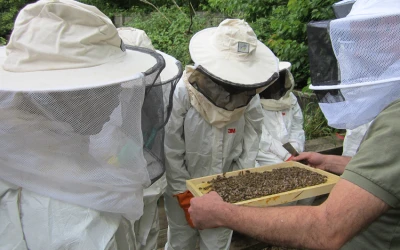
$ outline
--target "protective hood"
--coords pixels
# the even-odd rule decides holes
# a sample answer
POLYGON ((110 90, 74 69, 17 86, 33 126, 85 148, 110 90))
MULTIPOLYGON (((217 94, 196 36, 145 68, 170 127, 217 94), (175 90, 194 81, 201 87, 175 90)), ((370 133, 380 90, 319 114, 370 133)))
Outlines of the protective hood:
POLYGON ((0 165, 1 179, 38 194, 55 199, 96 210, 124 215, 127 219, 136 220, 142 215, 143 205, 143 189, 150 185, 150 178, 143 151, 142 108, 144 101, 146 86, 153 86, 165 65, 163 57, 156 52, 143 48, 127 46, 123 44, 110 20, 96 8, 73 1, 64 0, 54 1, 43 0, 27 6, 21 11, 16 21, 16 25, 6 51, 4 47, 0 48, 0 111, 2 118, 0 122, 0 157, 2 161, 0 165), (93 140, 99 133, 106 134, 110 123, 117 129, 115 135, 93 140), (88 53, 81 53, 84 48, 89 49, 88 53))
POLYGON ((214 126, 218 128, 222 128, 233 121, 237 121, 242 116, 246 109, 246 106, 243 106, 230 111, 216 106, 204 95, 199 91, 195 88, 192 85, 189 81, 189 79, 196 70, 196 68, 191 66, 186 66, 186 69, 183 75, 182 79, 184 82, 188 92, 191 105, 196 109, 207 122, 214 126))
POLYGON ((400 2, 396 0, 387 0, 383 1, 373 0, 358 0, 347 17, 331 21, 329 29, 332 46, 340 68, 340 79, 337 81, 314 83, 309 88, 314 90, 319 99, 321 109, 326 117, 330 126, 341 129, 352 129, 371 121, 387 106, 394 101, 400 98, 400 52, 397 45, 400 40, 400 2))
MULTIPOLYGON (((153 182, 160 178, 165 171, 165 160, 163 147, 164 139, 164 127, 170 116, 172 108, 172 98, 173 92, 177 83, 181 77, 183 72, 181 63, 173 57, 167 54, 157 50, 156 52, 161 55, 165 62, 165 66, 160 75, 160 80, 146 86, 146 91, 145 98, 142 109, 142 130, 144 142, 144 155, 147 162, 150 177, 153 182)), ((120 27, 117 30, 124 43, 131 46, 137 46, 147 48, 155 51, 151 41, 147 34, 142 30, 130 27, 120 27)), ((130 92, 122 92, 121 96, 127 96, 124 98, 130 98, 130 92)), ((105 138, 100 133, 97 137, 100 139, 105 138)), ((110 130, 109 136, 114 136, 110 130)), ((112 125, 107 129, 112 130, 112 125)))
POLYGON ((260 93, 260 101, 262 105, 265 110, 277 111, 289 109, 289 108, 297 103, 297 99, 293 98, 290 94, 294 87, 294 79, 290 71, 291 63, 280 62, 280 69, 279 76, 278 80, 273 83, 260 93))

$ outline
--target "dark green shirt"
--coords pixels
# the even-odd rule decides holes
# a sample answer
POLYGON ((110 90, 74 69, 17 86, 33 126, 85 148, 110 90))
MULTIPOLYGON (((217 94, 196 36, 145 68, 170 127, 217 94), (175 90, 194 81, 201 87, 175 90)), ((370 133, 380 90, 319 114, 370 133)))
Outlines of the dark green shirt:
POLYGON ((379 198, 391 207, 386 213, 381 216, 369 226, 347 243, 342 249, 400 249, 400 118, 400 99, 391 104, 377 116, 375 120, 371 125, 362 142, 357 153, 349 163, 341 177, 355 184, 379 198))

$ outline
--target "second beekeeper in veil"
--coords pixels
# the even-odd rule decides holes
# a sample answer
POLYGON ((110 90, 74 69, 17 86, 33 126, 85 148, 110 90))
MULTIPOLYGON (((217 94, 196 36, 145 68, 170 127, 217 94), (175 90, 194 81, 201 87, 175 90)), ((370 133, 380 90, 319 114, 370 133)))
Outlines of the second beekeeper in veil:
MULTIPOLYGON (((160 81, 152 82, 146 85, 146 93, 141 114, 141 122, 144 141, 143 148, 144 157, 147 163, 147 168, 152 184, 143 190, 143 214, 137 221, 131 221, 135 240, 136 249, 144 250, 157 249, 158 237, 160 229, 159 224, 158 200, 164 192, 166 187, 165 166, 165 160, 163 148, 164 130, 165 124, 169 117, 172 106, 172 94, 176 84, 182 75, 182 67, 180 62, 173 57, 163 52, 157 50, 156 52, 162 55, 165 62, 165 67, 160 74, 160 81)), ((100 143, 103 141, 118 143, 123 140, 124 135, 120 131, 119 127, 125 127, 120 115, 121 111, 131 107, 123 102, 111 115, 110 121, 104 125, 102 131, 98 134, 91 137, 91 148, 92 154, 95 154, 107 161, 117 163, 114 150, 111 143, 100 143)), ((131 27, 121 27, 117 29, 119 35, 127 47, 132 46, 136 46, 149 49, 155 51, 151 41, 145 31, 131 27)), ((120 98, 124 100, 129 100, 131 95, 130 86, 126 86, 120 94, 120 98)))
POLYGON ((303 116, 302 111, 296 96, 292 93, 295 83, 294 78, 290 71, 291 63, 287 62, 280 62, 279 67, 280 71, 278 80, 259 94, 264 116, 259 150, 256 161, 256 166, 270 165, 280 163, 291 159, 291 155, 282 145, 289 142, 299 152, 303 152, 305 141, 305 133, 303 127, 303 116))
POLYGON ((229 249, 232 231, 225 228, 218 228, 198 231, 190 226, 191 222, 187 210, 190 204, 191 194, 186 187, 186 180, 193 178, 253 167, 257 156, 263 116, 258 93, 278 78, 278 60, 268 47, 259 41, 251 27, 245 21, 236 19, 226 19, 217 27, 205 29, 195 34, 190 42, 189 49, 191 57, 195 65, 186 67, 183 77, 177 85, 173 99, 173 108, 170 119, 166 127, 165 144, 167 188, 164 196, 166 212, 168 219, 168 239, 165 249, 195 249, 196 242, 200 239, 200 249, 229 249))

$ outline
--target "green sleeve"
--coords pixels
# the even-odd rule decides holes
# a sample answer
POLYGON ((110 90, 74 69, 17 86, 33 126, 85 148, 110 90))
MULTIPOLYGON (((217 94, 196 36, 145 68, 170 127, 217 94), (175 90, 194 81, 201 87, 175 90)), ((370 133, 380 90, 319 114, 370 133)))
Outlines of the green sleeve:
POLYGON ((400 203, 400 126, 399 122, 400 114, 400 101, 396 101, 390 105, 378 115, 370 127, 356 154, 346 167, 344 172, 341 177, 359 186, 379 198, 392 207, 399 207, 400 203))

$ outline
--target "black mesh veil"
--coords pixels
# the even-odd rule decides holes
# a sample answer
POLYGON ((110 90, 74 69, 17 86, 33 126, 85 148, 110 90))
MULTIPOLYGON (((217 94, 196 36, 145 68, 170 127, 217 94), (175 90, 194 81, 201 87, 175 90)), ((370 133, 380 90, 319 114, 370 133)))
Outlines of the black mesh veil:
MULTIPOLYGON (((340 84, 340 71, 336 57, 332 47, 331 40, 329 34, 329 28, 330 20, 323 20, 325 21, 311 22, 307 25, 308 46, 308 50, 310 65, 310 69, 311 83, 314 85, 336 85, 340 84)), ((320 102, 326 103, 342 101, 344 100, 340 90, 313 90, 320 102)))
MULTIPOLYGON (((144 145, 144 153, 148 166, 147 166, 150 178, 153 184, 165 171, 164 146, 164 128, 169 118, 172 108, 172 100, 173 92, 177 83, 182 75, 183 71, 182 67, 179 61, 176 61, 177 73, 176 75, 169 79, 162 79, 158 71, 156 72, 150 70, 146 73, 156 78, 152 85, 147 85, 146 88, 145 97, 142 110, 142 129, 144 145)), ((159 54, 155 52, 151 52, 160 56, 160 60, 164 61, 163 57, 159 54)), ((149 49, 143 48, 139 48, 147 51, 149 49)))
POLYGON ((200 65, 198 65, 195 70, 190 76, 188 80, 191 85, 198 91, 204 95, 208 100, 216 106, 223 109, 230 111, 240 108, 244 107, 249 104, 249 103, 256 94, 259 88, 268 86, 275 81, 278 77, 278 73, 274 73, 267 81, 250 85, 240 84, 230 82, 222 79, 214 75, 208 71, 200 65))

